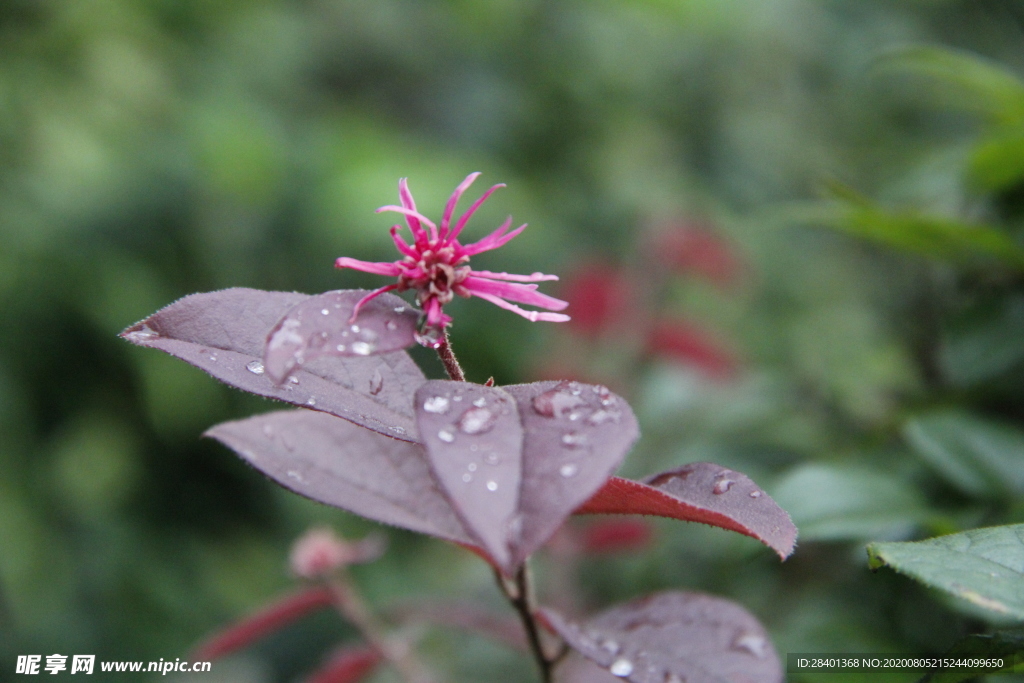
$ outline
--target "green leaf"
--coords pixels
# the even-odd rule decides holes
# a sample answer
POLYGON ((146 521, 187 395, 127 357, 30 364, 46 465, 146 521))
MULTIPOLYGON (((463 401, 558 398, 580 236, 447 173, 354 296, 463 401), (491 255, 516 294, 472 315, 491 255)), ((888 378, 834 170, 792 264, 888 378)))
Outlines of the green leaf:
POLYGON ((969 387, 981 382, 992 379, 1012 369, 1024 360, 1024 297, 1006 297, 1000 301, 975 307, 950 325, 945 335, 939 354, 939 360, 946 377, 954 386, 969 387))
POLYGON ((1010 631, 999 631, 989 634, 976 634, 966 637, 951 648, 944 656, 955 658, 1002 658, 1004 663, 1003 667, 987 669, 966 667, 947 668, 933 671, 920 680, 919 683, 957 683, 973 679, 982 674, 990 674, 1024 672, 1024 631, 1012 630, 1010 631))
POLYGON ((966 494, 980 498, 1000 498, 1024 491, 1024 432, 956 410, 945 410, 915 417, 906 423, 903 430, 904 436, 915 452, 940 473, 951 484, 966 494))
POLYGON ((906 536, 929 515, 917 491, 890 474, 862 467, 811 464, 796 468, 774 487, 771 493, 772 498, 789 513, 800 531, 801 540, 840 540, 906 536))
POLYGON ((917 542, 878 542, 867 545, 870 567, 875 569, 886 565, 924 584, 947 592, 988 610, 1018 619, 1024 619, 1024 524, 977 529, 917 542))
POLYGON ((926 93, 938 104, 979 113, 1001 122, 1015 122, 1024 120, 1024 82, 1014 73, 1002 65, 968 52, 935 46, 916 46, 889 53, 881 58, 877 64, 884 69, 925 78, 932 89, 926 93))
POLYGON ((1008 131, 1001 131, 988 136, 981 141, 971 155, 969 173, 975 184, 984 190, 999 191, 1010 187, 1024 179, 1024 130, 1016 127, 1008 131))
POLYGON ((995 259, 1016 269, 1024 269, 1024 250, 1008 234, 993 226, 969 223, 941 216, 930 215, 914 210, 888 210, 871 203, 845 189, 840 195, 834 186, 828 189, 839 200, 799 206, 787 212, 788 218, 799 223, 826 227, 895 248, 961 265, 976 265, 995 259))

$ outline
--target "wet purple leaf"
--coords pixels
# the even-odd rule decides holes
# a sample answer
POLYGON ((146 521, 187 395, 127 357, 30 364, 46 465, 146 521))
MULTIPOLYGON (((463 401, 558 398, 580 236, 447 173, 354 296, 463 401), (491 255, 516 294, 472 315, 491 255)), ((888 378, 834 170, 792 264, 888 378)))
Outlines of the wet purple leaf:
POLYGON ((590 499, 576 510, 576 514, 596 514, 601 513, 654 515, 702 523, 738 532, 756 539, 773 549, 784 559, 792 553, 796 542, 797 530, 788 514, 747 476, 712 463, 693 463, 648 478, 644 483, 613 477, 590 499))
POLYGON ((452 506, 482 547, 501 568, 511 572, 510 537, 516 523, 520 494, 523 433, 515 400, 501 389, 463 382, 433 380, 418 388, 415 397, 419 435, 426 448, 434 474, 447 494, 452 506))
MULTIPOLYGON (((122 332, 120 336, 137 345, 157 348, 200 368, 228 385, 263 396, 333 414, 397 439, 416 441, 416 428, 410 396, 426 379, 405 351, 362 357, 323 357, 307 363, 280 387, 267 376, 262 357, 268 333, 291 308, 312 297, 305 294, 234 288, 214 292, 195 294, 183 298, 122 332)), ((365 290, 353 290, 353 296, 366 294, 365 290)))
POLYGON ((232 449, 250 464, 286 488, 319 502, 344 509, 370 519, 464 544, 473 543, 431 474, 422 445, 389 438, 328 414, 304 410, 289 410, 264 414, 215 426, 206 433, 232 449))
MULTIPOLYGON (((783 677, 780 660, 767 634, 756 618, 735 603, 705 594, 666 591, 641 598, 609 609, 582 623, 572 623, 551 610, 541 609, 542 616, 572 648, 619 679, 639 683, 780 683, 783 677)), ((580 677, 578 665, 569 658, 564 678, 558 671, 557 679, 565 683, 604 679, 588 679, 580 677)))
POLYGON ((363 357, 401 350, 414 345, 419 313, 399 297, 386 293, 379 295, 365 304, 353 320, 352 313, 355 305, 368 293, 362 290, 336 290, 308 297, 290 308, 267 335, 263 358, 266 374, 279 385, 297 368, 322 356, 363 357))
POLYGON ((547 541, 569 515, 600 489, 622 461, 640 434, 635 416, 626 401, 602 386, 571 382, 548 381, 502 387, 517 400, 525 434, 520 510, 521 528, 513 548, 514 564, 520 563, 547 541))

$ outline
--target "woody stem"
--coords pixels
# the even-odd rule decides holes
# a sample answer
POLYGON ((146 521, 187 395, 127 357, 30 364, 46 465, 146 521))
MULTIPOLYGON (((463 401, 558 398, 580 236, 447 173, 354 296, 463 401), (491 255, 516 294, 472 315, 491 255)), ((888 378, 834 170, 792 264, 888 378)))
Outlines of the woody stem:
POLYGON ((463 382, 466 381, 465 375, 451 347, 449 336, 447 330, 445 330, 440 344, 437 348, 437 352, 440 359, 444 365, 446 371, 451 380, 463 382))

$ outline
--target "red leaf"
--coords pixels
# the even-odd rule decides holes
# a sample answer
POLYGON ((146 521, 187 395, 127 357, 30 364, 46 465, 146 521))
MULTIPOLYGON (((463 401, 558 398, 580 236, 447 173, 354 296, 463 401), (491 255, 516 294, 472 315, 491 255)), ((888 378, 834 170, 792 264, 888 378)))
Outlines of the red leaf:
POLYGON ((585 553, 592 554, 606 554, 641 550, 649 546, 653 537, 653 531, 648 521, 637 519, 626 519, 622 520, 601 520, 587 526, 582 532, 582 548, 585 553))
POLYGON ((610 478, 599 492, 576 510, 576 514, 646 514, 702 523, 738 532, 756 539, 776 551, 783 560, 792 553, 798 533, 788 514, 746 476, 711 463, 693 463, 649 478, 643 483, 617 477, 610 478))
POLYGON ((383 660, 377 650, 367 644, 342 647, 336 650, 322 666, 306 679, 306 683, 357 683, 371 673, 383 660))
MULTIPOLYGON (((782 683, 781 661, 759 621, 741 607, 724 599, 698 593, 668 591, 648 596, 609 609, 581 624, 573 624, 548 608, 541 610, 542 617, 574 650, 619 678, 636 683, 664 683, 685 681, 689 683, 782 683)), ((569 675, 557 677, 564 682, 586 680, 574 671, 569 675)))
POLYGON ((211 661, 241 649, 297 620, 310 612, 331 605, 333 600, 330 591, 323 587, 315 587, 287 595, 208 638, 196 648, 192 657, 198 661, 211 661))
POLYGON ((629 282, 616 267, 605 264, 594 264, 566 277, 560 291, 562 297, 569 302, 572 318, 567 324, 569 328, 581 334, 595 336, 623 317, 623 312, 627 310, 631 297, 629 282))
POLYGON ((670 267, 682 272, 697 274, 714 284, 724 288, 735 284, 741 273, 742 267, 731 245, 712 231, 698 226, 683 224, 670 229, 660 235, 655 242, 654 257, 670 267))
POLYGON ((267 375, 262 360, 267 334, 287 311, 311 296, 303 294, 235 288, 213 292, 189 295, 121 332, 121 337, 140 346, 157 348, 200 368, 228 385, 263 396, 333 414, 397 439, 414 441, 416 432, 410 396, 425 379, 419 368, 404 351, 366 357, 341 358, 327 357, 308 363, 282 386, 276 386, 267 375))
POLYGON ((660 321, 653 327, 648 338, 647 347, 650 352, 694 366, 716 379, 727 379, 735 375, 738 368, 738 364, 732 353, 710 337, 705 331, 688 324, 676 321, 660 321))
MULTIPOLYGON (((266 374, 280 385, 294 369, 323 356, 350 357, 375 355, 404 349, 414 345, 419 314, 401 298, 386 293, 379 295, 364 305, 355 320, 350 322, 353 308, 367 293, 362 290, 337 290, 306 298, 288 310, 268 334, 263 357, 266 374)), ((376 395, 380 388, 370 391, 376 395)))
POLYGON ((249 463, 286 488, 317 501, 341 508, 370 519, 461 543, 473 543, 431 474, 423 446, 390 438, 328 414, 301 410, 268 413, 215 426, 206 433, 228 446, 249 463))

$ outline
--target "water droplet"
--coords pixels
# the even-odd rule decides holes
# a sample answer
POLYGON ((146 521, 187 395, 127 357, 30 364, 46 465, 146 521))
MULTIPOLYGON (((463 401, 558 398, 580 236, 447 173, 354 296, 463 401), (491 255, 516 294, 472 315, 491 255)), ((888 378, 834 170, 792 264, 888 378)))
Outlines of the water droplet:
POLYGON ((439 396, 427 398, 423 405, 423 410, 430 413, 437 414, 445 414, 449 408, 449 401, 446 397, 439 396))
POLYGON ((218 358, 215 352, 210 352, 209 356, 209 360, 213 362, 217 362, 218 358))
POLYGON ((346 351, 346 345, 342 344, 338 344, 336 347, 336 351, 343 353, 346 351))
POLYGON ((500 456, 496 453, 489 453, 485 456, 485 460, 488 464, 495 465, 500 462, 500 456))
POLYGON ((497 490, 498 489, 498 485, 496 481, 491 480, 486 483, 486 487, 489 491, 493 492, 497 490))
POLYGON ((437 435, 440 440, 447 443, 450 443, 454 442, 455 438, 454 434, 449 431, 445 430, 440 430, 437 435))
POLYGON ((126 336, 128 340, 134 343, 142 343, 156 338, 160 335, 147 325, 144 323, 140 329, 129 333, 126 336))
POLYGON ((486 399, 482 397, 477 399, 472 402, 475 407, 481 408, 485 406, 486 404, 486 399))
POLYGON ((721 479, 714 484, 712 492, 718 495, 723 494, 729 490, 735 482, 729 479, 721 479))
POLYGON ((387 320, 385 324, 386 329, 390 331, 395 331, 397 328, 397 324, 392 320, 387 320))
POLYGON ((600 425, 609 422, 618 422, 621 416, 620 412, 600 409, 592 414, 588 419, 587 422, 593 425, 600 425))
POLYGON ((298 471, 294 470, 287 470, 287 476, 300 482, 303 482, 303 477, 298 471))
POLYGON ((620 649, 619 644, 614 640, 610 639, 601 643, 601 648, 609 652, 614 655, 618 653, 620 649))
POLYGON ((633 671, 633 665, 628 659, 617 659, 609 668, 610 673, 618 677, 628 677, 633 671))
POLYGON ((350 327, 351 332, 355 333, 359 333, 361 329, 358 325, 353 324, 350 327))
POLYGON ((374 373, 369 382, 370 395, 375 395, 379 394, 383 386, 383 378, 379 369, 375 369, 374 373))
POLYGON ((281 323, 281 327, 272 334, 268 344, 269 349, 273 350, 288 345, 295 345, 301 347, 304 343, 303 337, 296 331, 300 326, 300 321, 296 319, 292 318, 286 320, 281 323))
POLYGON ((484 433, 490 430, 495 424, 497 417, 493 412, 486 408, 470 408, 462 414, 457 423, 458 429, 464 433, 472 435, 484 433))
POLYGON ((562 444, 571 448, 577 448, 586 445, 587 441, 586 435, 575 432, 570 432, 563 435, 561 439, 562 444))
POLYGON ((475 472, 479 466, 475 463, 472 462, 467 465, 467 470, 471 472, 475 472))
POLYGON ((246 369, 253 374, 260 375, 264 374, 265 370, 262 362, 257 360, 253 360, 246 364, 246 369))
POLYGON ((370 329, 365 329, 361 332, 360 336, 363 340, 368 342, 372 342, 376 341, 378 337, 377 333, 370 329))
POLYGON ((532 405, 535 412, 545 417, 555 417, 560 418, 574 408, 584 403, 583 399, 564 390, 567 383, 561 383, 550 390, 542 393, 532 399, 532 405))
POLYGON ((754 490, 749 493, 749 497, 753 498, 757 498, 761 497, 762 493, 762 492, 758 490, 754 490))
POLYGON ((742 650, 760 659, 766 658, 768 645, 766 639, 762 636, 755 634, 745 633, 737 637, 733 644, 734 649, 742 650))
POLYGON ((414 339, 421 345, 428 348, 437 349, 442 345, 443 337, 441 331, 436 328, 428 328, 421 332, 414 333, 414 339))
POLYGON ((273 435, 273 429, 270 424, 265 424, 262 428, 262 432, 266 437, 271 438, 273 435))
POLYGON ((404 313, 407 307, 403 306, 398 306, 393 309, 395 313, 399 314, 404 313))
POLYGON ((578 469, 577 465, 572 463, 568 463, 561 466, 559 472, 562 477, 569 478, 573 476, 577 473, 578 469))
POLYGON ((325 316, 329 315, 330 313, 329 309, 325 308, 321 310, 321 314, 325 316))
POLYGON ((468 473, 463 473, 462 478, 463 482, 468 483, 472 482, 472 475, 468 473))
POLYGON ((463 399, 464 398, 460 395, 456 395, 455 397, 454 395, 453 401, 457 402, 461 402, 463 399))
POLYGON ((353 353, 364 356, 370 355, 375 348, 372 344, 362 341, 351 343, 351 348, 353 353))
POLYGON ((316 402, 315 398, 311 397, 306 401, 306 405, 312 406, 316 406, 316 402))

